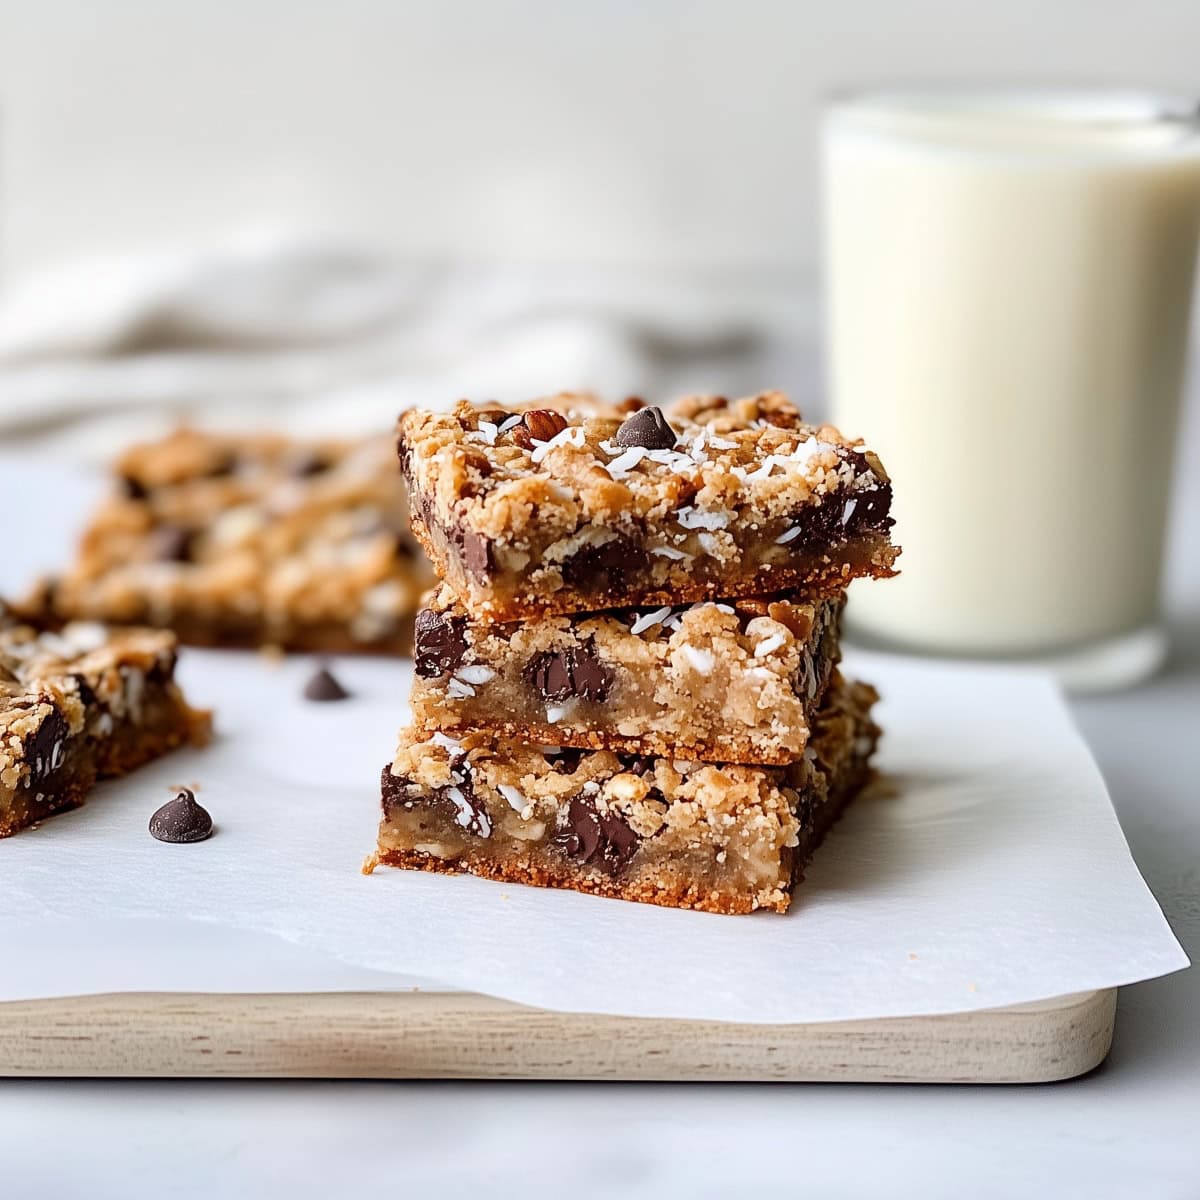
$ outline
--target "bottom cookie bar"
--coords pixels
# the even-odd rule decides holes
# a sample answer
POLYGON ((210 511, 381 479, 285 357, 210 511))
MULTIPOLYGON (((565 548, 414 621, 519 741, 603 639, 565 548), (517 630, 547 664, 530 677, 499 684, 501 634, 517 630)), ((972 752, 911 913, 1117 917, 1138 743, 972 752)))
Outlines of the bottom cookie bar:
POLYGON ((207 741, 210 730, 210 714, 189 707, 174 679, 176 641, 170 632, 134 629, 111 631, 94 624, 70 624, 58 633, 41 632, 0 612, 0 838, 83 803, 96 778, 122 775, 180 745, 207 741))
POLYGON ((869 685, 836 680, 815 720, 813 734, 802 759, 786 767, 753 767, 528 745, 483 734, 468 734, 460 740, 410 729, 402 732, 397 756, 381 777, 383 810, 377 850, 363 867, 368 873, 380 864, 439 872, 466 872, 494 879, 575 890, 660 905, 734 914, 764 908, 785 912, 803 866, 869 774, 869 760, 880 734, 869 715, 877 695, 869 685))

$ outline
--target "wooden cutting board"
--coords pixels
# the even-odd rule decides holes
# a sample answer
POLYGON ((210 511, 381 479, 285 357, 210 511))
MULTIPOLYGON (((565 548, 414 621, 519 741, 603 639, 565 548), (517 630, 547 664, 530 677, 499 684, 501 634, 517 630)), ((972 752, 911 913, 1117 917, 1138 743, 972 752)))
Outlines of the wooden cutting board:
POLYGON ((945 1016, 794 1025, 754 1025, 557 1013, 467 993, 171 994, 120 994, 0 1003, 0 1076, 394 1078, 484 1078, 626 1080, 1028 1083, 1068 1079, 1096 1067, 1110 1050, 1117 991, 1108 989, 1003 1009, 945 1016))

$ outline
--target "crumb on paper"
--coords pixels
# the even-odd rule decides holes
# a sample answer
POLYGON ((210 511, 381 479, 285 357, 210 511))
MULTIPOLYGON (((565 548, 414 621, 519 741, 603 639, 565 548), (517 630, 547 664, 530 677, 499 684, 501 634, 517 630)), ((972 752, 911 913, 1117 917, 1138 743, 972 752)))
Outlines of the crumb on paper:
POLYGON ((907 956, 910 961, 917 961, 919 957, 915 952, 909 952, 907 956))
POLYGON ((978 992, 978 986, 974 981, 968 984, 967 990, 972 993, 978 992))
POLYGON ((266 662, 271 665, 277 665, 283 661, 285 657, 284 647, 270 642, 259 647, 258 652, 260 657, 266 662))

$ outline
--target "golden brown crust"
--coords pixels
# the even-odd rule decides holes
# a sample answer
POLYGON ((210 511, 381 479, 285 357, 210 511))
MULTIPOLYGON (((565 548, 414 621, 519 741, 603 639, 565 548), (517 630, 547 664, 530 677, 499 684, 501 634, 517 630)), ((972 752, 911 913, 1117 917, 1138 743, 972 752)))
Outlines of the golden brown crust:
POLYGON ((581 874, 568 868, 554 869, 526 863, 497 863, 476 852, 468 852, 453 860, 444 860, 418 851, 382 849, 374 856, 377 864, 443 874, 469 874, 496 881, 570 890, 611 898, 726 915, 744 915, 759 909, 784 913, 792 900, 788 893, 776 889, 760 897, 716 890, 702 890, 681 877, 671 877, 666 871, 655 880, 627 883, 595 874, 581 874))

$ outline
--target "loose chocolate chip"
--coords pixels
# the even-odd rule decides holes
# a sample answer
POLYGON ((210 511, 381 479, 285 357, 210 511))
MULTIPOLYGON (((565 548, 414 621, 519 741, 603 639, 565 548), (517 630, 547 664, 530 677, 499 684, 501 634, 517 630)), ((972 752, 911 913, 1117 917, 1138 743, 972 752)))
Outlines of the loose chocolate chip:
POLYGON ((545 700, 559 701, 575 697, 601 702, 607 699, 615 679, 613 670, 600 660, 592 646, 573 646, 561 651, 544 651, 533 657, 525 668, 526 678, 545 700))
POLYGON ((319 702, 338 701, 349 697, 350 693, 346 690, 327 668, 321 667, 306 683, 303 694, 306 699, 319 702))
POLYGON ((524 413, 521 421, 510 430, 508 435, 515 443, 528 450, 533 450, 535 442, 546 442, 568 427, 568 422, 562 414, 554 410, 546 409, 535 409, 524 413))
POLYGON ((601 814, 591 800, 576 796, 570 801, 565 828, 555 836, 554 841, 568 856, 614 873, 627 866, 637 850, 639 843, 638 835, 621 817, 611 810, 601 814))
POLYGON ((467 648, 465 633, 465 622, 463 618, 436 612, 429 609, 422 609, 417 616, 415 624, 414 651, 414 667, 417 674, 424 678, 434 678, 454 671, 461 664, 467 648))
POLYGON ((150 818, 149 831, 156 840, 177 844, 199 842, 207 839, 213 833, 213 822, 211 816, 197 801, 192 791, 184 787, 175 798, 158 809, 150 818))
POLYGON ((617 431, 613 439, 616 445, 627 447, 640 447, 650 450, 673 449, 677 443, 677 436, 659 408, 654 406, 641 409, 624 421, 617 431))
POLYGON ((30 768, 30 772, 26 779, 26 787, 43 784, 53 776, 63 764, 65 757, 64 749, 70 731, 64 715, 54 706, 34 732, 26 737, 23 744, 23 755, 30 768))
POLYGON ((121 477, 120 482, 121 491, 126 498, 134 500, 141 500, 147 497, 148 491, 142 482, 133 476, 126 475, 121 477))
POLYGON ((623 590, 629 575, 644 570, 649 559, 645 549, 626 538, 618 536, 604 543, 586 545, 562 564, 563 579, 574 588, 601 596, 606 592, 623 590))
POLYGON ((163 525, 154 532, 150 541, 151 551, 156 560, 163 562, 187 563, 193 560, 195 534, 191 531, 174 525, 163 525))

